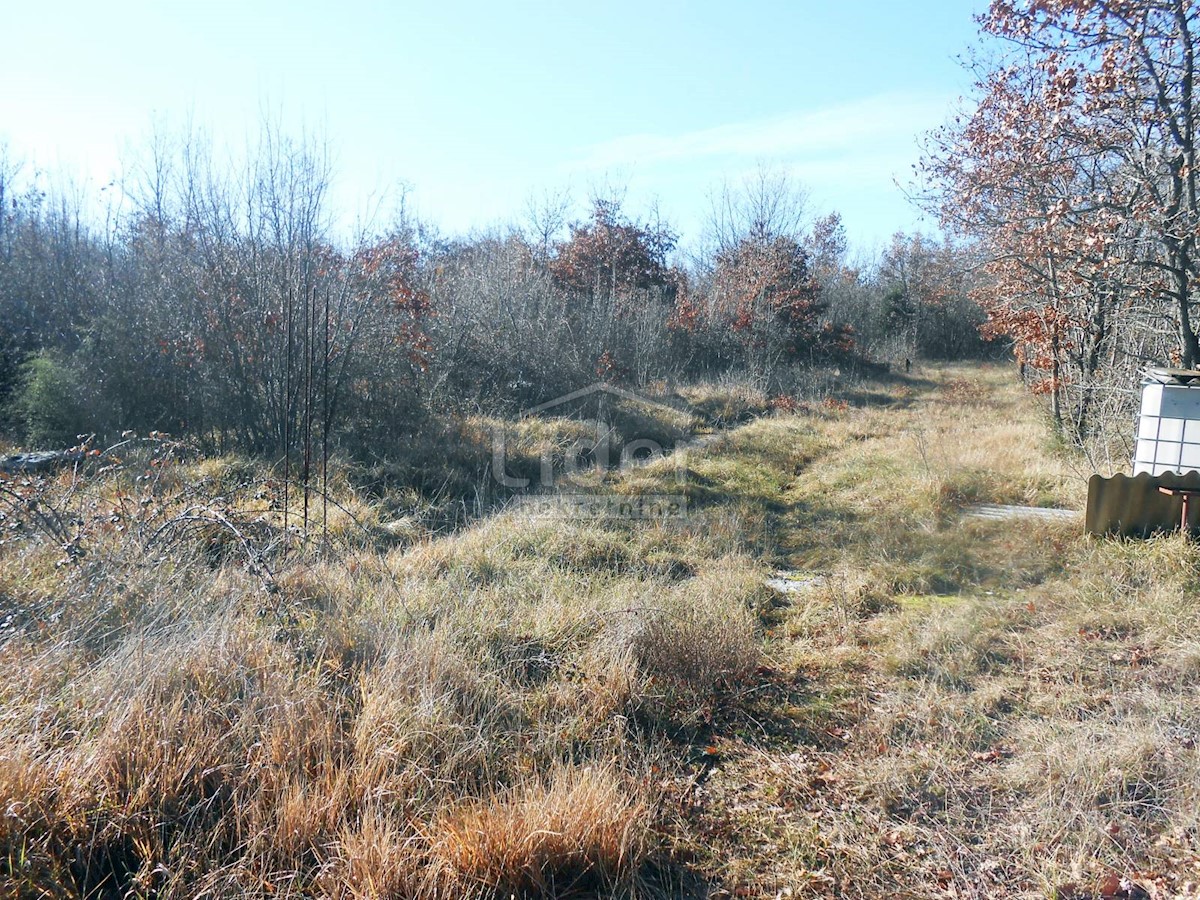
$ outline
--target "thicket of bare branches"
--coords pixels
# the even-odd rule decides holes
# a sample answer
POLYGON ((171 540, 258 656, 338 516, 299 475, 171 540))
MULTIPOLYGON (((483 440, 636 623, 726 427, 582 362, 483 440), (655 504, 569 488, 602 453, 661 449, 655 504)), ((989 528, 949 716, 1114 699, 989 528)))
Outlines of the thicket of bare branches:
POLYGON ((743 377, 771 396, 796 391, 815 367, 924 356, 960 356, 978 353, 977 316, 962 292, 959 250, 899 236, 881 260, 853 266, 838 215, 813 219, 797 186, 769 172, 727 187, 716 196, 700 252, 683 254, 675 231, 656 215, 641 221, 611 197, 592 198, 587 215, 573 220, 564 201, 550 197, 521 228, 445 239, 403 214, 390 226, 347 239, 330 201, 331 166, 325 148, 311 141, 291 141, 270 127, 241 163, 221 162, 210 144, 198 137, 155 138, 105 203, 64 193, 29 167, 0 164, 0 406, 8 435, 22 443, 69 446, 82 434, 157 430, 192 438, 203 452, 237 451, 297 461, 305 474, 331 451, 386 457, 388 443, 453 410, 520 410, 602 379, 637 387, 653 382, 743 377), (955 328, 938 330, 934 323, 949 316, 955 328))

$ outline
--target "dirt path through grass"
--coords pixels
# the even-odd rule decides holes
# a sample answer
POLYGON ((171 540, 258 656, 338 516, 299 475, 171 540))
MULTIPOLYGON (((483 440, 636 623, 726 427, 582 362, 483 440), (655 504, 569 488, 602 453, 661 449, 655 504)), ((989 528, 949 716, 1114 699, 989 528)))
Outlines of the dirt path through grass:
POLYGON ((766 420, 732 436, 724 454, 789 474, 778 497, 766 502, 762 550, 807 586, 777 595, 763 616, 768 660, 759 680, 713 739, 696 795, 710 862, 733 896, 998 897, 1095 897, 1192 896, 1197 875, 1197 716, 1196 551, 1176 539, 1125 545, 1084 539, 1076 521, 963 519, 962 508, 979 503, 1082 507, 1085 477, 1073 460, 1055 449, 1039 411, 1006 368, 932 370, 912 386, 896 385, 864 407, 828 408, 805 420, 766 420))
MULTIPOLYGON (((445 535, 402 538, 384 526, 404 496, 364 497, 347 481, 336 500, 356 513, 325 549, 270 555, 278 532, 268 513, 275 472, 245 460, 154 460, 28 486, 79 529, 70 553, 37 527, 36 508, 10 502, 0 552, 0 896, 88 898, 438 898, 993 897, 1124 898, 1196 896, 1200 873, 1200 628, 1197 549, 1178 538, 1139 543, 1085 540, 1076 521, 963 518, 974 503, 1082 507, 1085 473, 1054 447, 1038 409, 1005 367, 956 367, 885 382, 824 403, 749 421, 686 453, 629 470, 588 472, 580 488, 608 498, 672 495, 686 501, 686 516, 537 516, 517 505, 445 535), (214 505, 221 518, 176 532, 168 547, 149 536, 214 505), (797 591, 773 591, 765 581, 778 569, 793 571, 797 591), (229 542, 220 522, 239 522, 258 550, 229 542)), ((574 420, 524 422, 528 447, 584 427, 574 420)))

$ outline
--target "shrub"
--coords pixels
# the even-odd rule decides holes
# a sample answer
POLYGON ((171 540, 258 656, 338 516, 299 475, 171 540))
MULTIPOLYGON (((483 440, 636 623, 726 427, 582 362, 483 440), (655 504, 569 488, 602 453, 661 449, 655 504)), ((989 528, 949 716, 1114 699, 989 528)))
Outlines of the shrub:
POLYGON ((43 352, 33 357, 23 366, 22 383, 14 400, 15 418, 23 428, 27 441, 32 445, 60 448, 75 445, 79 435, 89 430, 91 423, 84 400, 83 378, 68 359, 57 353, 43 352))
POLYGON ((662 597, 657 606, 643 610, 625 626, 623 639, 641 671, 654 680, 656 699, 662 706, 656 713, 687 727, 710 719, 717 699, 742 687, 760 661, 760 645, 756 636, 757 624, 751 605, 762 590, 761 577, 755 570, 732 565, 718 567, 687 581, 662 597))

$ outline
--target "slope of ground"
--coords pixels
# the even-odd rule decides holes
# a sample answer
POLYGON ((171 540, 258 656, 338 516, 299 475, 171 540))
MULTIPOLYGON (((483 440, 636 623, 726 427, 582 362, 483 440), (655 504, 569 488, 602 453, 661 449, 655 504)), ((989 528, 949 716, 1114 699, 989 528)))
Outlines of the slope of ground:
POLYGON ((1084 539, 1080 522, 964 519, 962 509, 977 502, 1082 507, 1083 481, 1006 368, 958 368, 929 372, 744 424, 679 457, 589 479, 600 496, 670 495, 686 501, 686 515, 661 519, 535 518, 518 506, 444 538, 417 538, 393 525, 394 499, 364 497, 345 484, 330 512, 334 544, 280 557, 279 483, 233 461, 175 463, 166 449, 140 451, 109 471, 0 485, 6 496, 0 575, 0 894, 32 897, 993 896, 1125 897, 1186 895, 1197 860, 1197 553, 1179 538, 1134 545, 1084 539), (786 593, 765 584, 780 569, 791 574, 786 593))

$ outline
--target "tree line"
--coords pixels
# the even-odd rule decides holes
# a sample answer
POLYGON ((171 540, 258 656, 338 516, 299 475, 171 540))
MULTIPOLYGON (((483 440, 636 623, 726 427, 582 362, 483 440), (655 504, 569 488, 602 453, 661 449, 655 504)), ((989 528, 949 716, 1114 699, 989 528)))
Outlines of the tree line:
POLYGON ((236 451, 275 457, 337 452, 380 455, 397 436, 434 416, 467 410, 516 411, 602 379, 639 388, 653 382, 748 379, 772 395, 797 391, 815 367, 861 365, 916 356, 970 356, 988 351, 977 330, 984 316, 971 297, 971 252, 917 235, 899 235, 872 260, 852 262, 840 218, 807 216, 802 190, 768 171, 714 193, 710 220, 698 251, 680 253, 676 231, 658 217, 633 217, 618 197, 592 197, 585 215, 572 218, 566 200, 543 201, 518 226, 450 238, 402 213, 389 226, 346 239, 330 202, 331 167, 320 145, 290 141, 270 130, 242 165, 218 164, 212 147, 198 140, 153 140, 109 207, 82 199, 7 157, 0 165, 0 421, 11 440, 28 445, 69 446, 81 435, 156 430, 190 438, 206 453, 236 451))
POLYGON ((1200 188, 1196 145, 1200 114, 1195 95, 1198 5, 1190 0, 994 0, 979 21, 983 40, 975 62, 977 104, 931 136, 924 165, 928 204, 940 212, 944 226, 976 248, 983 276, 975 296, 988 313, 987 329, 1011 341, 1032 390, 1046 397, 1052 416, 1064 435, 1083 446, 1126 444, 1138 370, 1145 365, 1200 366, 1200 327, 1195 308, 1200 267, 1200 188))

